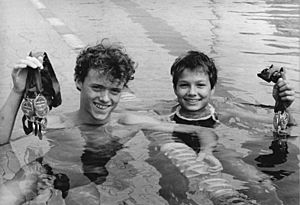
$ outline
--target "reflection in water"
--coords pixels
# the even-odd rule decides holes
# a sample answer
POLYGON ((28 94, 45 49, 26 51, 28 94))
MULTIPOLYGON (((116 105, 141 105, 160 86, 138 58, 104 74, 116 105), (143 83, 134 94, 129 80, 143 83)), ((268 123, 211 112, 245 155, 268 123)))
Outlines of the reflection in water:
POLYGON ((105 144, 101 145, 94 144, 93 142, 87 141, 82 155, 81 158, 83 170, 83 174, 88 177, 91 181, 98 185, 98 184, 102 184, 106 179, 107 174, 108 176, 108 172, 105 166, 110 159, 117 154, 115 153, 122 148, 122 144, 120 144, 117 140, 113 140, 105 144))
MULTIPOLYGON (((54 189, 61 191, 61 196, 66 200, 67 204, 75 204, 79 203, 78 200, 85 201, 87 197, 91 197, 91 202, 85 202, 85 204, 95 204, 100 202, 99 194, 95 186, 105 182, 109 173, 106 167, 107 163, 116 155, 118 150, 122 149, 124 143, 137 134, 135 129, 132 130, 120 127, 107 125, 103 127, 87 126, 81 126, 56 130, 53 129, 46 133, 45 139, 50 142, 50 150, 45 153, 39 149, 42 147, 31 147, 27 148, 26 154, 29 164, 24 166, 22 170, 25 170, 24 174, 27 175, 31 173, 41 175, 45 172, 50 177, 54 178, 52 185, 54 189), (25 171, 34 169, 33 165, 39 167, 44 172, 38 171, 31 172, 25 171)), ((24 171, 18 172, 22 174, 24 171)))
POLYGON ((180 204, 193 204, 193 200, 188 199, 187 195, 188 187, 188 180, 181 174, 176 166, 161 152, 157 146, 151 145, 149 148, 149 153, 150 157, 146 161, 160 172, 162 176, 159 181, 159 184, 161 187, 158 194, 168 201, 168 203, 173 205, 180 204))
MULTIPOLYGON (((256 165, 261 168, 269 168, 274 167, 278 165, 286 163, 288 159, 288 147, 287 138, 291 137, 289 136, 280 136, 276 133, 274 131, 273 136, 274 134, 274 139, 269 147, 270 150, 272 150, 272 153, 268 154, 262 154, 255 158, 255 161, 260 162, 256 165)), ((262 171, 265 173, 273 177, 274 180, 280 180, 296 172, 294 171, 296 170, 290 170, 292 171, 286 170, 280 170, 282 169, 273 171, 268 170, 262 171)))
POLYGON ((256 158, 254 160, 260 163, 256 165, 259 167, 273 167, 276 165, 281 164, 287 161, 288 147, 286 140, 276 139, 272 141, 270 147, 268 148, 272 150, 272 153, 270 154, 264 155, 260 155, 256 158))
MULTIPOLYGON (((62 173, 54 173, 52 167, 47 164, 45 164, 43 163, 43 159, 42 157, 35 160, 35 161, 41 165, 45 170, 47 175, 52 176, 54 177, 53 186, 53 188, 61 191, 62 197, 62 198, 66 198, 68 194, 70 187, 69 179, 67 175, 62 173)), ((42 174, 41 172, 40 174, 42 174)))
POLYGON ((289 204, 291 205, 299 203, 299 191, 297 187, 299 187, 299 168, 298 166, 299 160, 296 155, 299 155, 299 151, 298 147, 288 141, 290 140, 289 135, 287 138, 281 139, 275 136, 261 136, 263 137, 260 141, 248 142, 244 144, 244 147, 250 149, 251 153, 243 159, 248 163, 254 164, 256 167, 264 173, 270 176, 272 180, 278 187, 278 194, 280 198, 284 201, 284 204, 289 204))

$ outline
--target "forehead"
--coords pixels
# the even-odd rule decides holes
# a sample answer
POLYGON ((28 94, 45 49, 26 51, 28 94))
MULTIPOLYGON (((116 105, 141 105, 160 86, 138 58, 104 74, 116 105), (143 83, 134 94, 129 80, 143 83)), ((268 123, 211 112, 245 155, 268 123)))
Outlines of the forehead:
POLYGON ((198 67, 195 69, 191 69, 187 68, 183 70, 183 72, 179 75, 178 79, 179 81, 182 80, 192 79, 193 80, 209 80, 209 76, 208 75, 204 70, 202 67, 198 67))
POLYGON ((101 71, 94 69, 90 69, 84 81, 85 82, 90 84, 94 84, 103 85, 110 87, 114 87, 123 88, 126 82, 120 81, 120 79, 113 78, 113 76, 109 74, 101 72, 101 71))

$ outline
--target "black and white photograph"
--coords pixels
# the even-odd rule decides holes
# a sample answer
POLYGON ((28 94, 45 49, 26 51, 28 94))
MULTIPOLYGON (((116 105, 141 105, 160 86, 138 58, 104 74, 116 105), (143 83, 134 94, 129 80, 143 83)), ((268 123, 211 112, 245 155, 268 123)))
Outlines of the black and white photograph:
POLYGON ((0 0, 0 205, 300 205, 300 0, 295 0, 0 0))

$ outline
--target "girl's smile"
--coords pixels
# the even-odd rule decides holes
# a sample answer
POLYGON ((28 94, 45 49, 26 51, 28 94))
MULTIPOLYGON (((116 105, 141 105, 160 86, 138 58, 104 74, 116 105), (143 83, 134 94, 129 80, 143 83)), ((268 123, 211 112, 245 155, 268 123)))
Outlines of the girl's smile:
POLYGON ((214 89, 211 89, 211 85, 209 80, 209 76, 200 68, 196 69, 197 70, 186 69, 182 72, 174 89, 176 95, 179 103, 181 106, 180 114, 186 117, 196 118, 201 117, 201 115, 204 111, 209 102, 210 98, 214 91, 214 89))

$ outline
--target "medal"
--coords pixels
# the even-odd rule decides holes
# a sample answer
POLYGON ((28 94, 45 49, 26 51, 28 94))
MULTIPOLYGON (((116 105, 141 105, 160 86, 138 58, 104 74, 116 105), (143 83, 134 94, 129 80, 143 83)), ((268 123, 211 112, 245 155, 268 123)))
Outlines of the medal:
POLYGON ((49 107, 47 101, 47 100, 43 95, 39 94, 34 100, 34 103, 33 104, 35 109, 35 113, 37 117, 42 118, 46 117, 46 116, 49 112, 49 107))
POLYGON ((35 113, 37 117, 41 118, 45 118, 49 112, 49 107, 47 104, 46 108, 45 106, 43 110, 35 110, 35 113))
POLYGON ((46 130, 47 122, 47 118, 44 118, 40 121, 41 131, 45 131, 46 130))
POLYGON ((280 115, 279 113, 279 122, 281 130, 286 130, 287 128, 287 126, 289 119, 288 113, 284 111, 284 113, 283 111, 280 115))
POLYGON ((23 111, 24 115, 25 115, 29 118, 33 117, 35 112, 34 111, 34 107, 32 102, 33 101, 27 98, 23 101, 23 102, 21 106, 21 110, 23 111))
POLYGON ((26 80, 25 91, 23 96, 24 100, 21 105, 21 108, 24 114, 22 119, 24 134, 28 134, 32 132, 36 135, 38 135, 41 140, 42 136, 42 132, 46 129, 47 123, 47 116, 52 107, 56 107, 61 104, 61 100, 59 84, 56 77, 52 66, 48 58, 46 53, 34 53, 30 52, 29 56, 38 58, 42 56, 43 71, 39 67, 34 69, 27 65, 28 72, 26 80), (49 103, 47 99, 50 99, 49 103))
POLYGON ((275 113, 273 120, 273 125, 275 129, 276 133, 277 131, 278 133, 283 131, 287 129, 287 125, 289 120, 289 116, 287 112, 283 111, 285 112, 278 111, 280 112, 275 113))
POLYGON ((33 104, 36 111, 44 111, 48 106, 47 100, 43 95, 39 94, 40 95, 36 95, 38 96, 34 99, 33 104))

